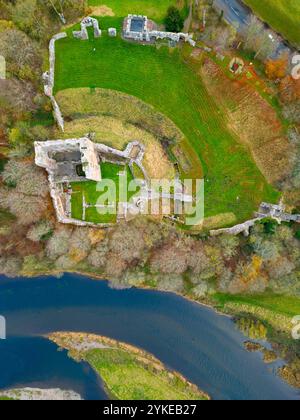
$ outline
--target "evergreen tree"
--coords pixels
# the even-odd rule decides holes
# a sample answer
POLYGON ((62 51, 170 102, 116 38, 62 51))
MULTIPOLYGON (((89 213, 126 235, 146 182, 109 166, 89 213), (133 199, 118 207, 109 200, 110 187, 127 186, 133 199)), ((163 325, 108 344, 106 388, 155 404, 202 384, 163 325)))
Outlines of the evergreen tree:
POLYGON ((180 32, 183 28, 184 24, 184 20, 180 13, 180 12, 176 7, 172 6, 170 7, 169 7, 165 21, 166 30, 169 32, 180 32))

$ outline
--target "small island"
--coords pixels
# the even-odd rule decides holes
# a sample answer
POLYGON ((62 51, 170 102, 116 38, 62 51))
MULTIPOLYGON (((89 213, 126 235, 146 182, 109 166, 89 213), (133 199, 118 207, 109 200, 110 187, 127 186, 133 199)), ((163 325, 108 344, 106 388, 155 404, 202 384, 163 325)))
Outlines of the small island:
POLYGON ((61 348, 69 351, 69 356, 78 361, 87 361, 91 366, 101 377, 105 383, 106 391, 112 399, 127 400, 210 400, 209 396, 200 390, 178 373, 167 369, 161 362, 152 355, 142 350, 127 344, 105 337, 83 333, 73 333, 57 332, 47 337, 61 348))

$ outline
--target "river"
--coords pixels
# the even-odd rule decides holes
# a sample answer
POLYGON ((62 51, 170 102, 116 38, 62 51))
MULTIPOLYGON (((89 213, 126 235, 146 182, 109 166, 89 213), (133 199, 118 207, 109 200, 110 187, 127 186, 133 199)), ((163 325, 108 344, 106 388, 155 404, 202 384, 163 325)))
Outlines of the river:
POLYGON ((243 348, 243 343, 246 339, 237 329, 230 318, 218 314, 210 308, 194 303, 173 294, 135 289, 125 290, 111 290, 106 281, 96 281, 76 275, 67 274, 60 279, 52 277, 41 277, 34 279, 7 279, 0 276, 0 314, 7 319, 7 340, 0 340, 0 389, 20 387, 61 388, 79 392, 85 399, 105 399, 106 395, 101 381, 86 363, 77 363, 70 359, 65 351, 58 352, 55 345, 41 336, 56 331, 89 332, 106 336, 140 347, 153 354, 170 368, 178 371, 215 399, 223 400, 268 399, 275 400, 300 398, 300 392, 290 387, 275 375, 274 367, 264 365, 261 354, 250 354, 243 348))

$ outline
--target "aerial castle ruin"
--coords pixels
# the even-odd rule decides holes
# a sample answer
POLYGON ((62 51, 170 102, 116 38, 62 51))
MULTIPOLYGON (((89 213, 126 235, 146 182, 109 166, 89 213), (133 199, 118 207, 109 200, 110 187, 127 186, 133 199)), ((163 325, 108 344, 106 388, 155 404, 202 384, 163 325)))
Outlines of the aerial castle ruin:
MULTIPOLYGON (((58 221, 67 224, 75 224, 79 226, 95 225, 84 220, 80 220, 72 218, 71 200, 72 194, 71 182, 83 182, 90 181, 101 182, 102 178, 101 169, 101 163, 107 162, 120 165, 120 170, 127 165, 130 167, 134 164, 138 165, 142 172, 146 174, 142 162, 144 155, 144 146, 137 142, 130 142, 124 151, 120 151, 107 146, 103 144, 94 143, 89 137, 82 137, 84 138, 39 142, 35 142, 35 162, 37 166, 44 168, 48 172, 48 176, 50 187, 50 191, 58 221)), ((119 218, 125 218, 129 216, 131 209, 135 213, 140 209, 129 207, 131 206, 135 207, 137 203, 122 203, 123 207, 118 214, 119 218)))

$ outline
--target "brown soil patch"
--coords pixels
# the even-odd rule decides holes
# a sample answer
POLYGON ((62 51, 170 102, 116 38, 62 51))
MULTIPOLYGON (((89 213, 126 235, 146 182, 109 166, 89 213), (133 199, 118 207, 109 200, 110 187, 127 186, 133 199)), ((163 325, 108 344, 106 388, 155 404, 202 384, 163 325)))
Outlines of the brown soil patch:
POLYGON ((111 17, 115 16, 115 15, 112 9, 105 5, 101 5, 101 6, 92 7, 91 9, 94 16, 106 17, 107 16, 111 17))
POLYGON ((234 80, 229 79, 217 65, 213 61, 209 59, 204 63, 202 73, 203 79, 209 91, 222 109, 225 115, 229 128, 236 133, 238 139, 244 143, 250 150, 257 165, 266 178, 270 183, 274 183, 282 179, 290 173, 291 167, 290 150, 291 146, 284 134, 282 124, 278 117, 276 112, 268 102, 250 85, 242 81, 234 80))

